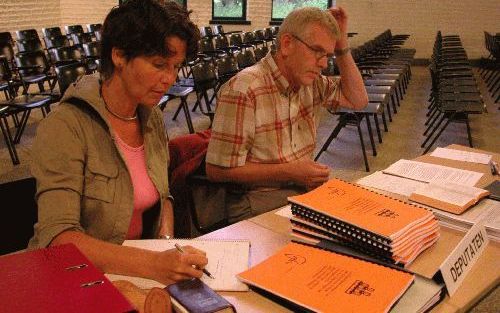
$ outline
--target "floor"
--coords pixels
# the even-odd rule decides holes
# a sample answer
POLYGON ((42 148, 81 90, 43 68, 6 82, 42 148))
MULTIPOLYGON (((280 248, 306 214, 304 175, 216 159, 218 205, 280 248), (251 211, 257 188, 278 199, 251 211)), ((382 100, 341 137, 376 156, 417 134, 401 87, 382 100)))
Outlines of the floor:
MULTIPOLYGON (((413 74, 409 87, 398 111, 389 125, 389 132, 383 134, 383 143, 376 145, 378 156, 372 156, 365 122, 363 126, 365 142, 371 172, 383 169, 400 158, 411 159, 423 154, 423 149, 419 147, 423 140, 422 133, 424 129, 430 86, 430 77, 427 68, 423 66, 413 66, 412 70, 413 74)), ((365 169, 356 127, 348 127, 341 130, 338 137, 320 157, 319 162, 327 165, 331 168, 333 176, 349 181, 354 181, 368 174, 365 169)), ((470 121, 474 147, 485 150, 500 153, 500 115, 499 104, 495 104, 486 90, 483 81, 477 76, 486 106, 487 113, 470 116, 470 121)), ((21 164, 13 166, 4 142, 0 140, 0 183, 30 176, 29 169, 31 158, 30 149, 37 124, 42 117, 40 112, 34 112, 30 118, 29 123, 20 143, 17 148, 21 164)), ((188 132, 184 117, 181 113, 175 122, 171 119, 177 107, 177 102, 171 101, 165 109, 165 120, 170 139, 188 132)), ((434 146, 446 146, 453 143, 464 145, 468 145, 466 128, 464 124, 451 124, 434 146)), ((500 312, 500 292, 497 288, 474 308, 470 312, 500 312)), ((325 111, 318 129, 318 150, 326 140, 337 123, 337 118, 325 111)), ((199 131, 209 128, 209 119, 198 112, 192 112, 194 128, 199 131)), ((194 96, 189 96, 188 103, 194 104, 194 96)))

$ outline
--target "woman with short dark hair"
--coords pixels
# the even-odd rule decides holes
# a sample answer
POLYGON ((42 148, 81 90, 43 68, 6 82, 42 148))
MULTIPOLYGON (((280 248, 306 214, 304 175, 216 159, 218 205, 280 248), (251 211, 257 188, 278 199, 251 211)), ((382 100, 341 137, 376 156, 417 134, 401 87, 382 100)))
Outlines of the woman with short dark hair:
POLYGON ((159 100, 175 81, 178 71, 187 55, 195 53, 199 34, 197 27, 189 19, 189 12, 174 2, 155 0, 131 0, 111 10, 103 24, 101 71, 100 76, 85 76, 67 90, 60 104, 39 126, 33 148, 32 172, 37 181, 38 222, 35 226, 35 233, 30 242, 30 248, 73 243, 104 272, 151 278, 165 284, 192 277, 201 277, 203 267, 208 263, 204 252, 187 246, 183 255, 176 250, 156 252, 121 246, 124 239, 161 238, 173 236, 173 211, 167 176, 168 158, 167 140, 161 111, 157 107, 159 100))

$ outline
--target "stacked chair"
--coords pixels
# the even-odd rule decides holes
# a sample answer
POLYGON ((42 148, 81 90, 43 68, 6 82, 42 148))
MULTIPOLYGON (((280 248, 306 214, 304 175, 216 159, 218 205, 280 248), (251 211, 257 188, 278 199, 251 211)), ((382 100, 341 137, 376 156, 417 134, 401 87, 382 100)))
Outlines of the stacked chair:
POLYGON ((82 75, 96 71, 99 65, 100 51, 100 44, 93 39, 99 37, 94 34, 98 34, 102 24, 92 24, 86 33, 81 25, 66 26, 66 35, 62 32, 60 27, 42 28, 43 40, 39 36, 38 31, 34 29, 19 30, 15 32, 16 39, 8 32, 0 33, 0 89, 3 93, 5 100, 0 100, 0 127, 14 166, 20 163, 15 147, 20 141, 32 109, 41 109, 43 117, 49 112, 51 104, 59 101, 69 84, 82 75), (32 84, 38 85, 38 92, 34 93, 29 90, 32 84), (12 131, 11 125, 15 126, 12 131), (56 85, 59 85, 58 91, 56 85))
MULTIPOLYGON (((339 116, 339 122, 319 151, 314 160, 318 160, 322 153, 327 150, 329 146, 343 128, 347 126, 357 126, 366 172, 370 171, 361 125, 364 118, 366 123, 373 156, 377 155, 376 146, 370 119, 373 118, 379 143, 382 143, 379 118, 382 119, 384 131, 388 131, 386 112, 390 122, 396 113, 411 78, 411 63, 415 53, 415 49, 406 49, 401 47, 410 35, 392 35, 391 30, 386 30, 378 36, 353 50, 352 55, 364 78, 365 87, 368 93, 369 103, 364 109, 357 111, 343 108, 331 113, 339 116)), ((328 63, 328 68, 322 73, 326 75, 338 75, 335 65, 335 61, 332 57, 328 63)))
MULTIPOLYGON (((493 35, 486 31, 484 32, 485 42, 485 46, 488 52, 488 56, 486 58, 482 58, 481 60, 480 69, 481 67, 480 73, 486 84, 489 92, 492 97, 497 104, 500 99, 500 34, 493 35)), ((500 106, 497 108, 500 109, 500 106)))
POLYGON ((469 146, 473 146, 470 126, 468 116, 471 114, 481 114, 485 109, 471 65, 458 35, 453 35, 443 36, 439 30, 436 37, 430 68, 429 66, 432 83, 432 88, 430 96, 426 123, 427 127, 424 133, 425 139, 420 147, 425 148, 424 154, 428 152, 433 145, 451 122, 458 122, 466 124, 469 146))

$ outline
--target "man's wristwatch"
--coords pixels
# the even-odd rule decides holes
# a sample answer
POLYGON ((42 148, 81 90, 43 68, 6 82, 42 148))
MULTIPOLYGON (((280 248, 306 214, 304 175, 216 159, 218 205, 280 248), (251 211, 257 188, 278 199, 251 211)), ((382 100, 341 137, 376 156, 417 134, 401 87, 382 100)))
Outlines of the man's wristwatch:
POLYGON ((342 56, 346 54, 350 51, 350 47, 346 46, 348 47, 346 47, 342 49, 336 49, 334 50, 334 54, 337 58, 338 57, 342 56))

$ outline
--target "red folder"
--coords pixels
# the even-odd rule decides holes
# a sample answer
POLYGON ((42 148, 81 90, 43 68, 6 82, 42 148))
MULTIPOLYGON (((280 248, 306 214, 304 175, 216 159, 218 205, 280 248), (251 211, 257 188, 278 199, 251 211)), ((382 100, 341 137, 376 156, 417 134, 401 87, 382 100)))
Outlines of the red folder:
POLYGON ((42 249, 9 255, 0 257, 0 304, 2 312, 30 313, 37 312, 136 312, 135 308, 127 300, 95 266, 72 244, 68 244, 42 249))

